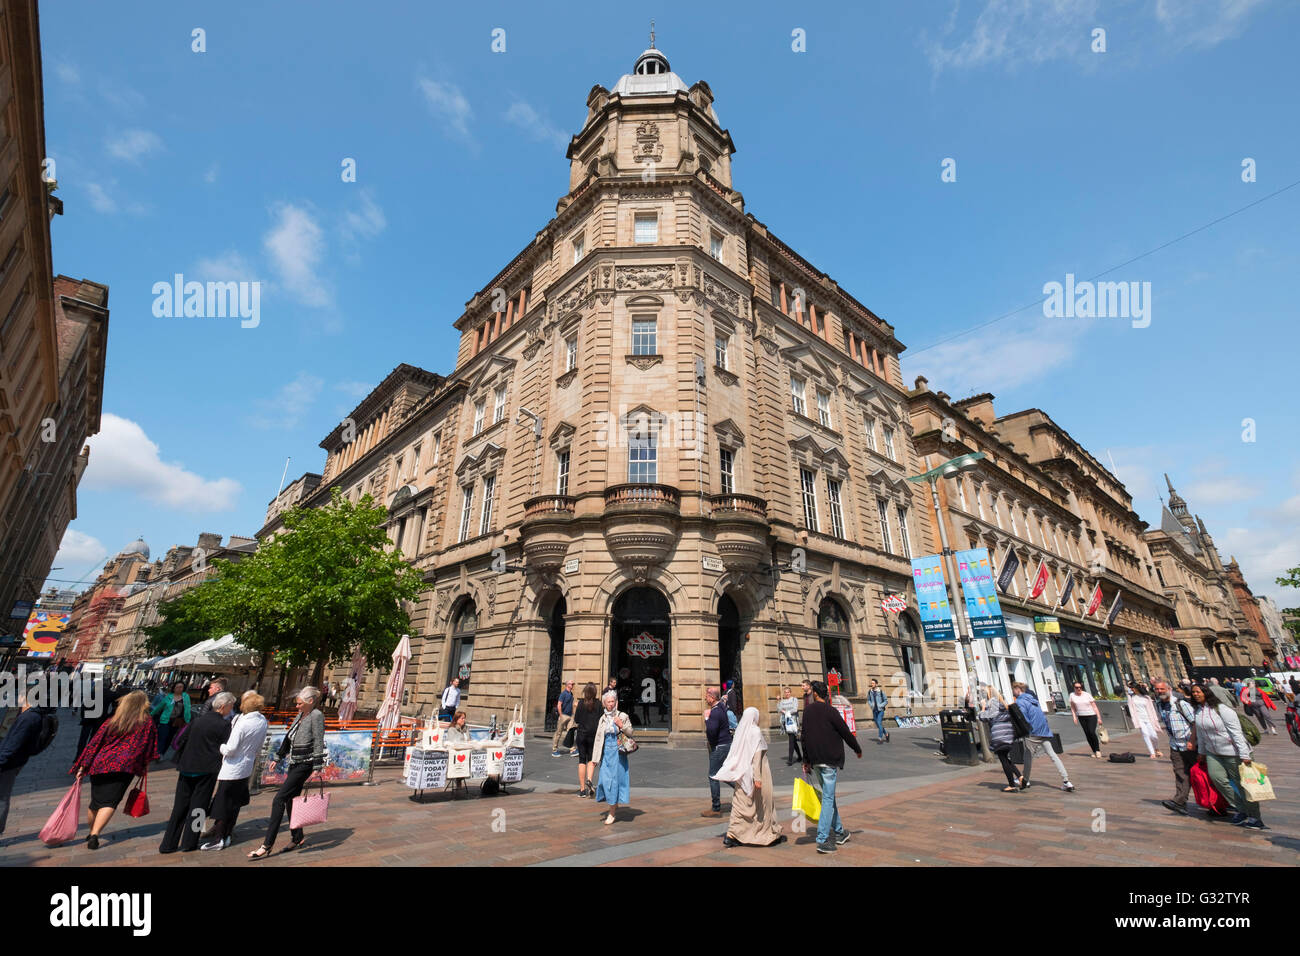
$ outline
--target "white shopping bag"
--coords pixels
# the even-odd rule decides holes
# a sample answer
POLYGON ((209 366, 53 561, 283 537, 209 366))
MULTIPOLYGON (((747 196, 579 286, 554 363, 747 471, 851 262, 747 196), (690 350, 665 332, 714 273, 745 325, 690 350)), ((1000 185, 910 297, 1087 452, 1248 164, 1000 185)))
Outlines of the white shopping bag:
POLYGON ((447 774, 447 779, 464 779, 470 777, 470 762, 472 750, 467 749, 453 748, 448 751, 449 758, 447 774))

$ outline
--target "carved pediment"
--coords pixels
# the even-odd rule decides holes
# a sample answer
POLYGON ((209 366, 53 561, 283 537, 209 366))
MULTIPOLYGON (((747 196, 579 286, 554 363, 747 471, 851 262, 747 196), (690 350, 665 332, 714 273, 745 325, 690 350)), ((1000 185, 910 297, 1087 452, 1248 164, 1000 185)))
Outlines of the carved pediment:
POLYGON ((505 452, 503 447, 492 442, 487 442, 477 454, 467 452, 455 470, 456 475, 462 478, 485 471, 489 471, 500 464, 504 457, 505 452))
POLYGON ((647 405, 641 404, 625 412, 619 419, 620 425, 630 432, 637 434, 645 434, 651 430, 658 430, 666 424, 667 420, 666 416, 647 405))
POLYGON ((848 459, 835 447, 824 449, 809 435, 804 435, 789 442, 794 460, 800 465, 827 472, 831 477, 840 478, 847 474, 849 467, 848 459))
POLYGON ((832 384, 839 383, 839 371, 836 365, 824 357, 808 343, 801 343, 780 350, 781 355, 787 362, 799 366, 815 377, 832 384))
POLYGON ((507 378, 517 364, 515 360, 498 354, 493 354, 482 364, 468 384, 470 395, 474 393, 484 386, 494 383, 497 378, 507 378))
POLYGON ((897 409, 895 402, 885 395, 881 389, 873 385, 854 392, 854 396, 860 405, 861 405, 876 417, 898 422, 902 420, 902 415, 897 409))
POLYGON ((910 489, 907 481, 900 476, 896 476, 881 467, 870 474, 869 479, 872 485, 882 493, 891 492, 897 495, 905 497, 910 496, 910 489))
POLYGON ((720 442, 724 445, 734 448, 744 446, 744 436, 738 425, 729 418, 713 425, 713 428, 720 442))
POLYGON ((549 443, 552 448, 557 450, 570 446, 576 431, 576 427, 566 421, 562 420, 551 432, 549 438, 549 443))

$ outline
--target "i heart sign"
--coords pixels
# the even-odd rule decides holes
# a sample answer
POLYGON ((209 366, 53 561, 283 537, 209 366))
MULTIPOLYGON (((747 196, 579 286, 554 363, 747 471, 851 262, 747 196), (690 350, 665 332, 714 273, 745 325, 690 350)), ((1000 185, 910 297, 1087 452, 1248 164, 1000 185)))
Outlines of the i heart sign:
POLYGON ((466 755, 462 754, 458 754, 457 757, 458 762, 464 762, 466 759, 466 755))
POLYGON ((503 758, 502 752, 494 752, 493 757, 498 760, 503 758))
POLYGON ((524 728, 521 726, 516 726, 514 729, 514 733, 517 735, 522 735, 524 728))

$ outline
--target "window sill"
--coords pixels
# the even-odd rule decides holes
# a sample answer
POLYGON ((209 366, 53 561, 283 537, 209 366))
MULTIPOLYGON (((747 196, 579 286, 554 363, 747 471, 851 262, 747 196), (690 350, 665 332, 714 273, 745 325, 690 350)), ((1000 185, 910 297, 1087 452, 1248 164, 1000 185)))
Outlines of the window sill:
POLYGON ((654 366, 662 362, 665 357, 661 354, 629 354, 625 356, 627 364, 631 365, 642 371, 645 371, 654 366))

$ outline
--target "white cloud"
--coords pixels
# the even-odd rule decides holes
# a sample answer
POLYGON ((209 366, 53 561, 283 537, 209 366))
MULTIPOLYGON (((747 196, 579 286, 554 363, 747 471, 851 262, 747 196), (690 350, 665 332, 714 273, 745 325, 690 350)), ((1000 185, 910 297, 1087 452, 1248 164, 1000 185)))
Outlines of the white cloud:
POLYGON ((349 210, 344 213, 341 231, 350 242, 359 239, 373 239, 386 228, 387 222, 383 210, 374 199, 373 192, 367 188, 362 188, 359 193, 359 209, 349 210))
POLYGON ((139 163, 143 158, 162 149, 163 145, 161 138, 151 131, 140 129, 129 129, 110 137, 106 141, 106 148, 109 154, 115 158, 135 163, 139 163))
POLYGON ((186 469, 179 463, 162 461, 157 444, 150 440, 140 425, 133 421, 105 412, 100 433, 89 438, 90 460, 81 485, 89 490, 128 491, 155 505, 181 510, 198 511, 221 511, 233 509, 242 489, 238 482, 230 478, 206 479, 186 469))
POLYGON ((535 140, 552 143, 561 149, 568 143, 569 135, 545 119, 528 103, 516 100, 504 114, 507 121, 517 126, 535 140))
POLYGON ((1188 486, 1185 492, 1180 491, 1188 502, 1196 502, 1198 507, 1235 503, 1258 496, 1262 489, 1258 486, 1236 476, 1221 476, 1213 479, 1197 482, 1188 486))
POLYGON ((1059 320, 1043 320, 1001 329, 994 334, 984 331, 977 331, 902 358, 905 381, 910 383, 918 375, 924 375, 929 381, 931 389, 944 391, 957 398, 984 391, 998 394, 1041 378, 1069 361, 1076 352, 1076 340, 1087 326, 1081 322, 1066 323, 1059 320), (979 361, 972 361, 972 349, 979 344, 979 361))
POLYGON ((468 126, 473 113, 472 109, 458 87, 449 83, 444 84, 421 76, 417 81, 417 86, 434 116, 443 122, 449 131, 457 137, 471 143, 475 142, 468 126))
POLYGON ((80 84, 80 75, 76 68, 70 64, 61 62, 55 65, 55 72, 58 78, 66 84, 74 86, 80 84))
POLYGON ((1155 0, 1155 16, 1171 41, 1180 47, 1207 48, 1236 37, 1242 32, 1251 13, 1264 4, 1267 0, 1155 0))
POLYGON ((325 282, 317 273, 323 254, 324 246, 322 229, 307 209, 283 202, 273 210, 277 221, 264 238, 264 246, 283 286, 303 304, 321 308, 332 303, 332 295, 325 282))
MULTIPOLYGON (((97 538, 69 527, 65 532, 53 565, 69 572, 81 570, 92 563, 101 562, 110 556, 108 550, 97 538)), ((63 574, 63 578, 70 578, 69 574, 63 574)))
POLYGON ((256 271, 238 251, 231 250, 212 257, 206 257, 197 261, 192 270, 197 281, 255 281, 257 277, 256 271))
POLYGON ((289 429, 297 426, 316 401, 324 385, 323 379, 303 371, 293 380, 282 385, 273 398, 257 401, 258 410, 252 420, 255 427, 273 429, 289 429))
POLYGON ((334 388, 348 396, 359 400, 363 398, 373 390, 374 386, 368 383, 355 381, 336 382, 334 388))
POLYGON ((95 211, 106 214, 111 214, 117 211, 117 204, 100 184, 93 182, 85 182, 84 187, 88 195, 91 206, 95 211))

